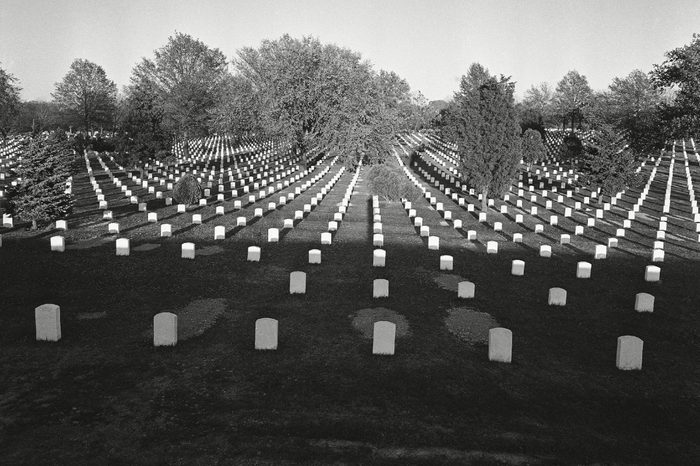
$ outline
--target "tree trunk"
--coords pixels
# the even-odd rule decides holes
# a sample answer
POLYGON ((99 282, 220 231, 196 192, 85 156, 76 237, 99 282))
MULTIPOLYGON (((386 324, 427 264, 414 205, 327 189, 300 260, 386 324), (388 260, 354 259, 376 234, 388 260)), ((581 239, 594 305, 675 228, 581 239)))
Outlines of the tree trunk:
POLYGON ((482 204, 481 208, 482 212, 486 212, 488 207, 488 187, 484 187, 483 189, 482 187, 482 204))

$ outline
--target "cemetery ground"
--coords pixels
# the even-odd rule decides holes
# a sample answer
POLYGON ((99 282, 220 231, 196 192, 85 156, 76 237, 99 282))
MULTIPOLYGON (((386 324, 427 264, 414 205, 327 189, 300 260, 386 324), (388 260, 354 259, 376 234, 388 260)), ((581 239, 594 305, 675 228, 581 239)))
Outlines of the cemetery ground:
MULTIPOLYGON (((645 282, 644 271, 651 259, 631 242, 609 252, 606 260, 592 260, 593 237, 573 239, 571 246, 557 244, 548 225, 544 235, 529 234, 522 245, 500 239, 498 254, 486 254, 486 239, 497 238, 496 232, 479 231, 479 239, 468 243, 459 231, 439 224, 440 215, 423 199, 415 205, 441 238, 440 251, 429 250, 400 203, 380 202, 387 256, 385 268, 372 267, 372 203, 361 178, 346 216, 329 246, 318 240, 351 177, 347 172, 320 205, 276 243, 265 243, 267 228, 281 224, 278 210, 239 230, 228 225, 226 240, 213 241, 214 224, 226 224, 228 216, 192 227, 173 227, 173 238, 161 238, 135 206, 122 206, 122 228, 132 225, 132 253, 127 257, 115 257, 114 241, 105 240, 106 222, 80 208, 65 233, 68 245, 89 245, 55 253, 48 250, 53 228, 29 233, 18 227, 4 235, 0 255, 0 380, 0 464, 282 464, 309 463, 438 464, 550 464, 573 463, 640 464, 697 464, 700 460, 699 287, 698 245, 668 247, 660 282, 645 282), (513 363, 489 362, 487 344, 460 340, 444 323, 451 309, 461 307, 487 313, 501 326, 513 330, 513 363), (397 338, 394 356, 372 355, 372 343, 353 326, 353 316, 362 309, 389 308, 404 317, 410 328, 397 338), (213 300, 189 309, 188 336, 173 347, 153 347, 153 315, 166 310, 179 314, 197 300, 213 300), (47 302, 61 305, 61 340, 53 343, 35 341, 34 308, 47 302), (644 340, 643 370, 622 372, 615 367, 617 337, 632 334, 644 340), (279 320, 279 348, 273 352, 254 350, 255 320, 263 316, 279 320), (462 299, 435 281, 441 275, 458 275, 476 283, 475 298, 462 299), (289 273, 298 269, 307 273, 306 294, 289 295, 289 273), (635 294, 643 291, 655 295, 654 313, 634 312, 635 294), (569 291, 566 306, 547 306, 548 289, 557 285, 569 291), (181 244, 187 240, 212 253, 182 260, 181 244), (372 298, 374 278, 389 279, 389 298, 372 298), (590 279, 575 278, 579 260, 593 263, 590 279), (512 259, 526 261, 525 276, 510 275, 512 259), (246 261, 249 245, 262 246, 261 262, 246 261), (453 271, 439 271, 441 254, 454 257, 453 271), (553 257, 539 257, 538 242, 552 243, 553 257), (322 250, 322 264, 308 264, 309 249, 322 250), (158 244, 157 248, 136 253, 139 244, 158 244)), ((90 196, 86 175, 75 180, 78 196, 90 196)), ((656 229, 641 222, 635 233, 653 239, 656 229)), ((159 209, 159 218, 173 215, 175 206, 159 209)))

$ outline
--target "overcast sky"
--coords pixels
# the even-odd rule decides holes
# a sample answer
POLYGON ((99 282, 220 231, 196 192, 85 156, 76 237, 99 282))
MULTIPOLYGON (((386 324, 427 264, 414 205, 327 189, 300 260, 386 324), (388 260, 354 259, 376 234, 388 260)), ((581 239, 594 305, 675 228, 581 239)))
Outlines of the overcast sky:
POLYGON ((700 31, 700 0, 602 0, 598 1, 538 0, 519 1, 307 0, 285 1, 167 0, 0 0, 0 66, 19 78, 24 100, 49 99, 55 83, 64 76, 74 58, 84 58, 101 65, 120 89, 128 83, 132 67, 143 57, 149 57, 176 31, 187 33, 222 51, 230 60, 242 46, 257 46, 264 39, 274 39, 287 32, 295 37, 309 35, 359 52, 377 68, 395 71, 430 100, 450 98, 457 88, 459 78, 475 60, 486 66, 494 74, 510 75, 517 82, 516 94, 520 96, 531 85, 545 81, 554 85, 568 70, 575 69, 586 76, 594 89, 605 89, 614 77, 623 77, 634 69, 650 70, 653 64, 662 63, 666 51, 690 43, 693 31, 700 31))

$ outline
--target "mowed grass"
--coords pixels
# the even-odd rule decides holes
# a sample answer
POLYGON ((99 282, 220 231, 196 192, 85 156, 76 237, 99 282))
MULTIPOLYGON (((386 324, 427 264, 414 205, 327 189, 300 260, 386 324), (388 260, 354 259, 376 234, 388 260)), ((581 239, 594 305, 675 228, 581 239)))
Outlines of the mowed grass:
MULTIPOLYGON (((372 268, 371 204, 362 180, 332 245, 320 246, 320 239, 352 175, 346 173, 322 203, 277 244, 265 244, 266 230, 291 217, 297 205, 280 208, 242 230, 232 230, 225 241, 212 241, 214 221, 188 229, 184 214, 180 233, 167 241, 135 229, 132 246, 148 242, 162 244, 159 249, 116 258, 113 245, 49 253, 48 237, 53 233, 6 235, 0 253, 0 374, 0 464, 249 464, 342 463, 407 464, 535 464, 540 463, 697 464, 700 460, 700 405, 699 262, 684 258, 680 246, 661 265, 661 283, 644 282, 644 267, 650 264, 650 255, 611 250, 607 260, 592 261, 592 250, 599 238, 572 238, 575 247, 554 246, 552 259, 537 257, 538 236, 529 234, 523 247, 481 225, 477 242, 467 243, 458 231, 439 225, 439 215, 422 200, 414 204, 441 240, 441 251, 429 251, 399 204, 381 203, 388 267, 372 268), (463 305, 489 314, 514 333, 513 364, 489 363, 486 348, 459 341, 444 325, 447 309, 463 305), (225 315, 204 334, 167 349, 152 347, 152 318, 156 312, 181 309, 194 300, 225 298, 225 315), (372 344, 352 327, 352 314, 358 310, 380 305, 406 316, 411 335, 397 340, 394 357, 372 356, 372 344), (459 301, 455 293, 439 288, 427 271, 439 272, 439 255, 453 254, 456 273, 476 283, 476 299, 459 301), (34 341, 34 308, 44 302, 61 305, 63 338, 58 344, 34 341), (644 370, 623 373, 615 368, 616 339, 623 334, 644 339, 644 370), (279 319, 279 350, 272 352, 254 351, 254 321, 262 316, 279 319), (193 239, 199 248, 218 244, 225 252, 188 261, 180 258, 180 243, 193 239), (289 273, 295 269, 307 272, 307 295, 288 295, 289 273), (649 292, 657 298, 653 314, 635 313, 634 299, 637 292, 649 292), (547 306, 547 290, 555 285, 568 289, 568 303, 564 308, 547 306), (390 283, 389 299, 372 299, 372 279, 385 277, 390 283), (578 260, 594 263, 590 280, 575 279, 578 260), (246 249, 251 243, 263 246, 261 263, 246 262, 246 249), (510 276, 512 259, 525 260, 525 277, 510 276), (498 255, 485 255, 486 238, 502 241, 498 255), (322 249, 321 265, 307 265, 308 249, 322 249)), ((295 201, 300 207, 333 173, 295 201)), ((88 234, 88 226, 65 233, 75 241, 88 234)), ((106 234, 106 222, 92 219, 100 235, 106 234)), ((651 243, 654 228, 639 230, 651 243)), ((556 227, 545 226, 555 240, 556 227)))

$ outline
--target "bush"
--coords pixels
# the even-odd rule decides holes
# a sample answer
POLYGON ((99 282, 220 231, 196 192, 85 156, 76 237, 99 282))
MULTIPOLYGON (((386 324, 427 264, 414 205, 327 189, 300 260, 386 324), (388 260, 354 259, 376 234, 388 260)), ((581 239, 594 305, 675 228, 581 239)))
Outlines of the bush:
POLYGON ((202 197, 203 191, 201 186, 195 177, 190 174, 185 174, 180 179, 175 186, 173 192, 173 199, 179 204, 191 205, 192 204, 197 204, 202 197))
POLYGON ((398 168, 385 164, 379 164, 371 167, 367 174, 368 183, 370 190, 373 195, 377 195, 388 201, 398 201, 404 198, 413 201, 421 197, 421 191, 414 185, 409 180, 398 168))
POLYGON ((577 159, 582 156, 583 150, 583 145, 580 139, 573 133, 569 133, 564 137, 563 142, 561 146, 560 153, 560 159, 564 162, 569 162, 573 159, 577 159))

